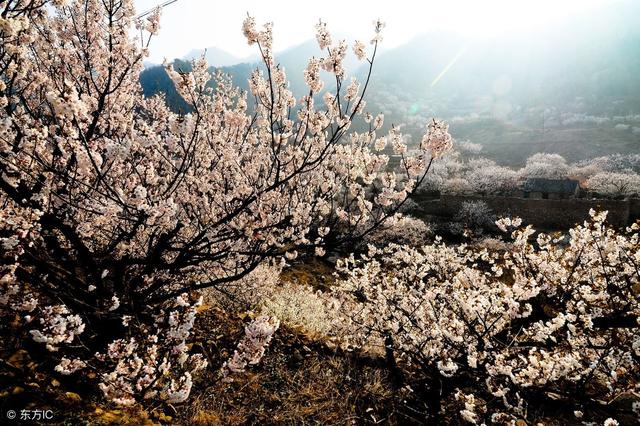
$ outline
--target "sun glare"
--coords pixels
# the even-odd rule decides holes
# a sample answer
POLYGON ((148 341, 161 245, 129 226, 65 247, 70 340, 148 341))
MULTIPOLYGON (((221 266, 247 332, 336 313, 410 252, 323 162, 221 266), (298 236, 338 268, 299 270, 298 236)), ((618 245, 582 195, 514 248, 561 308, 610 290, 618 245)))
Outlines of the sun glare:
MULTIPOLYGON (((299 44, 310 38, 313 27, 320 18, 328 24, 331 30, 348 38, 363 38, 370 34, 371 21, 379 18, 387 23, 384 38, 384 48, 393 48, 408 41, 419 34, 437 30, 459 33, 471 37, 491 37, 515 31, 533 31, 554 21, 582 13, 606 4, 614 4, 620 0, 450 0, 445 2, 437 0, 397 0, 393 2, 374 0, 367 2, 346 2, 339 0, 325 0, 320 10, 313 8, 300 8, 295 0, 280 0, 278 13, 274 15, 271 3, 260 0, 250 0, 228 4, 222 7, 200 0, 179 0, 174 4, 170 4, 163 13, 161 24, 162 30, 151 45, 152 61, 161 62, 163 57, 171 58, 180 57, 191 49, 216 46, 238 56, 247 56, 254 53, 241 36, 239 26, 248 11, 260 21, 268 20, 274 22, 274 46, 277 51, 299 44), (184 22, 190 22, 189 31, 185 31, 184 22)), ((160 0, 135 0, 136 8, 140 11, 145 11, 164 2, 160 0)))
POLYGON ((470 35, 479 36, 493 36, 512 31, 525 31, 541 27, 556 20, 582 12, 599 5, 614 2, 605 0, 489 0, 485 1, 465 0, 451 2, 447 7, 442 24, 444 28, 470 35))

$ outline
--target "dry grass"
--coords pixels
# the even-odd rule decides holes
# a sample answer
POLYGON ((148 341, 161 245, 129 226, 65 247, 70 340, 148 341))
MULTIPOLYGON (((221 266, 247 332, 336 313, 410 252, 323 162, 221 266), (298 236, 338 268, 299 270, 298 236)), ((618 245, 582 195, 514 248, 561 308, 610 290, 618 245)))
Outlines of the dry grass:
MULTIPOLYGON (((385 370, 370 360, 356 358, 348 354, 336 353, 319 343, 310 341, 290 330, 281 327, 260 365, 243 374, 235 374, 231 383, 222 381, 216 372, 212 371, 200 380, 189 404, 179 411, 180 421, 190 425, 291 424, 329 424, 398 423, 393 408, 397 395, 393 390, 385 370)), ((221 323, 215 314, 209 318, 223 335, 241 335, 242 320, 230 318, 221 323), (227 328, 228 334, 219 328, 227 328)), ((221 360, 230 353, 232 340, 222 344, 228 348, 217 353, 221 360)))
POLYGON ((334 274, 335 270, 331 265, 316 258, 312 258, 302 263, 295 264, 284 269, 281 274, 280 277, 283 282, 290 282, 310 286, 316 290, 326 290, 333 286, 335 282, 334 274))
POLYGON ((194 397, 186 413, 187 424, 197 425, 220 424, 304 424, 308 423, 321 424, 345 424, 352 420, 358 423, 362 423, 366 414, 376 415, 376 411, 386 411, 379 405, 392 396, 382 382, 384 378, 378 371, 371 369, 355 369, 347 362, 338 358, 319 360, 314 357, 300 361, 298 365, 274 364, 290 361, 283 359, 283 354, 272 354, 258 372, 237 376, 232 383, 217 382, 194 397), (363 404, 372 405, 370 413, 361 412, 363 404))

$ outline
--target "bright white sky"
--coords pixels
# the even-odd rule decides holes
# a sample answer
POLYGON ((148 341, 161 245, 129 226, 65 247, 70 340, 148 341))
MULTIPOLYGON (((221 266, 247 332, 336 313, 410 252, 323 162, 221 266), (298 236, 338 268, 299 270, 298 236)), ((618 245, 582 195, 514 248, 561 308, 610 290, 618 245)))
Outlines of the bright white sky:
MULTIPOLYGON (((418 34, 437 29, 451 30, 476 37, 489 37, 516 30, 521 31, 533 30, 548 23, 586 10, 600 7, 617 0, 385 0, 352 1, 348 0, 322 0, 317 3, 301 0, 235 0, 225 1, 201 0, 178 0, 163 10, 160 34, 152 41, 150 62, 161 63, 165 57, 170 60, 186 55, 190 50, 215 46, 241 58, 256 53, 253 48, 247 45, 241 31, 241 24, 247 12, 251 13, 260 25, 268 20, 274 22, 274 45, 276 52, 314 37, 314 26, 320 18, 328 23, 330 32, 355 39, 368 40, 372 34, 372 21, 380 17, 387 25, 384 31, 384 47, 389 48, 402 44, 418 34)), ((138 12, 143 12, 163 2, 163 0, 135 0, 138 12)))

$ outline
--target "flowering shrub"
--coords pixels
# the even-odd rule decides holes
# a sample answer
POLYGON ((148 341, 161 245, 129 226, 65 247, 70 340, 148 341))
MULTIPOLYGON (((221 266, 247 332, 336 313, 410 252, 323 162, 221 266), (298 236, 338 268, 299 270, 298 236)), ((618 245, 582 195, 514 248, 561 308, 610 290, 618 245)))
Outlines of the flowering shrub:
POLYGON ((324 337, 336 333, 332 323, 336 320, 332 312, 330 300, 318 290, 314 290, 308 286, 290 283, 286 283, 277 288, 264 300, 259 309, 262 313, 276 317, 284 324, 290 327, 299 329, 303 332, 318 337, 324 337))
POLYGON ((344 60, 349 48, 343 40, 334 42, 324 23, 317 25, 317 41, 327 54, 310 60, 304 76, 310 92, 297 100, 289 89, 285 72, 273 58, 271 23, 259 29, 252 17, 245 20, 242 29, 248 43, 258 48, 265 68, 250 75, 250 94, 235 88, 227 77, 217 75, 214 89, 204 59, 194 61, 190 74, 167 68, 178 92, 191 107, 190 114, 173 113, 160 97, 144 99, 138 81, 150 39, 159 29, 158 9, 143 21, 135 20, 132 0, 109 2, 94 0, 31 2, 19 0, 0 3, 0 219, 0 308, 2 315, 20 314, 23 328, 59 357, 58 371, 67 374, 89 365, 99 371, 106 397, 127 405, 140 396, 176 402, 184 401, 192 384, 191 375, 204 366, 196 355, 188 355, 186 344, 196 307, 184 293, 236 283, 269 259, 295 258, 301 250, 323 250, 362 239, 394 215, 424 178, 434 158, 440 157, 452 145, 446 124, 431 120, 420 151, 410 156, 396 127, 385 136, 378 135, 384 118, 366 113, 364 100, 383 25, 377 21, 370 49, 358 41, 353 53, 370 65, 366 81, 345 83, 344 60), (388 141, 401 157, 402 178, 386 169, 388 157, 378 153, 388 141), (348 132, 352 122, 362 116, 369 128, 362 132, 348 132), (335 91, 323 91, 323 72, 336 82, 335 91), (130 38, 133 28, 139 29, 140 37, 130 38))
POLYGON ((453 247, 441 242, 417 248, 393 245, 380 249, 373 246, 361 259, 347 258, 338 266, 344 277, 335 292, 346 307, 344 311, 351 331, 350 343, 360 346, 384 344, 397 358, 422 375, 429 377, 436 389, 431 405, 437 413, 441 399, 453 391, 456 378, 465 377, 473 382, 477 395, 459 395, 465 407, 460 415, 473 423, 485 417, 472 408, 480 405, 487 418, 498 421, 527 417, 527 401, 548 398, 551 393, 578 407, 596 400, 612 400, 629 392, 637 392, 639 384, 640 319, 639 288, 640 235, 637 224, 619 234, 604 224, 606 213, 592 213, 592 220, 569 230, 569 244, 559 245, 560 240, 541 233, 531 242, 536 232, 529 226, 519 230, 520 220, 502 219, 495 224, 505 231, 513 230, 511 250, 498 252, 461 246, 453 247))
POLYGON ((459 211, 458 211, 453 219, 463 224, 467 228, 481 230, 494 227, 495 215, 485 201, 466 201, 462 203, 459 211))
POLYGON ((284 325, 317 337, 334 336, 337 331, 334 326, 336 309, 332 307, 330 298, 308 285, 281 280, 282 267, 264 263, 237 282, 222 289, 209 289, 204 293, 205 303, 217 306, 228 311, 251 311, 276 318, 284 325))
POLYGON ((478 194, 508 194, 512 192, 518 187, 517 172, 505 167, 498 166, 492 162, 488 162, 478 160, 474 161, 470 161, 470 169, 466 176, 472 192, 478 194))
POLYGON ((399 215, 389 219, 374 232, 369 235, 364 239, 364 243, 378 245, 383 245, 387 243, 392 242, 399 244, 413 245, 418 245, 422 244, 433 235, 433 231, 428 224, 421 220, 407 215, 399 215))

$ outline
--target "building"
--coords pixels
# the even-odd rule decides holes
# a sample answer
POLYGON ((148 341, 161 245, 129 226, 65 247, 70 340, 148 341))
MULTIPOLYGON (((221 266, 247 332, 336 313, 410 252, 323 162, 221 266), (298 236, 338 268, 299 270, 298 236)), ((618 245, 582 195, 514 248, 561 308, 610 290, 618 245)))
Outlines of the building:
POLYGON ((523 198, 540 199, 565 199, 578 198, 580 193, 580 188, 579 181, 571 179, 557 179, 535 178, 528 178, 522 185, 522 194, 523 198))

